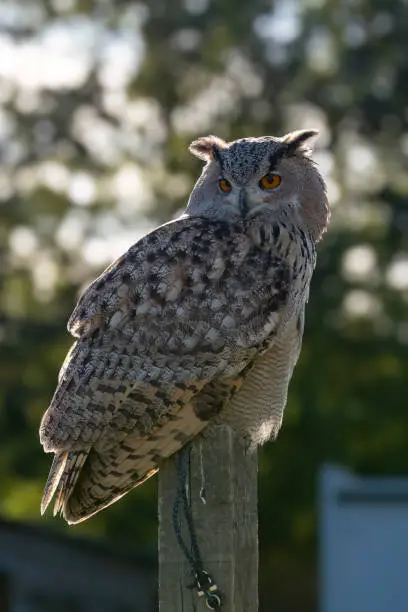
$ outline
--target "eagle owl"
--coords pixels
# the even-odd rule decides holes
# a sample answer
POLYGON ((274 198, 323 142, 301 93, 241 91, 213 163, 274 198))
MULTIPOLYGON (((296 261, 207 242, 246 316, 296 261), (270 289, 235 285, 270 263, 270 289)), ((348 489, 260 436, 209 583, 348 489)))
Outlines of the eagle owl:
POLYGON ((310 156, 310 142, 318 132, 311 130, 294 132, 282 137, 245 138, 228 143, 214 136, 202 137, 190 144, 190 151, 206 163, 181 216, 148 233, 92 282, 81 296, 67 325, 75 340, 60 371, 57 389, 40 426, 40 439, 45 451, 55 453, 42 502, 43 512, 55 494, 54 513, 61 511, 68 523, 80 522, 112 503, 155 473, 162 462, 204 430, 211 423, 227 423, 252 447, 276 436, 281 425, 288 387, 301 347, 305 306, 316 258, 316 246, 328 224, 330 216, 324 182, 310 156))

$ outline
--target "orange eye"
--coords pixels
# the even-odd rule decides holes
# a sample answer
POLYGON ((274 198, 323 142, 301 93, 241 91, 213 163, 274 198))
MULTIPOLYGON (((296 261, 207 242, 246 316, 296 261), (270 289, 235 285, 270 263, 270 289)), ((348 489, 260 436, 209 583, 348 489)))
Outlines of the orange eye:
POLYGON ((261 188, 267 190, 274 189, 280 185, 281 181, 281 176, 277 174, 271 173, 270 173, 266 175, 260 180, 259 184, 261 188))
POLYGON ((223 191, 224 193, 228 193, 232 190, 232 186, 230 182, 226 179, 223 178, 219 180, 219 186, 222 192, 223 191))

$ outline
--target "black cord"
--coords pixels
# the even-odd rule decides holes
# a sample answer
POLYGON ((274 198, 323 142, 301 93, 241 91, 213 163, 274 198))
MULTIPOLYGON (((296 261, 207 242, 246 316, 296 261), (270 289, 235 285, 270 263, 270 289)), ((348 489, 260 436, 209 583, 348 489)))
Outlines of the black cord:
POLYGON ((194 527, 192 523, 192 519, 187 497, 186 486, 187 475, 190 452, 189 446, 179 452, 176 456, 176 463, 178 475, 178 486, 177 493, 173 509, 173 525, 176 537, 178 541, 179 545, 193 569, 197 567, 202 567, 202 562, 198 547, 197 539, 194 527), (189 530, 191 543, 191 553, 182 536, 179 514, 180 504, 182 506, 189 530))
POLYGON ((173 509, 173 527, 179 545, 192 569, 194 577, 194 583, 188 588, 195 588, 199 597, 204 596, 207 607, 211 610, 221 610, 222 600, 218 587, 210 573, 204 570, 192 514, 187 495, 186 486, 190 455, 190 446, 187 446, 176 455, 176 463, 178 475, 178 487, 173 509), (180 516, 180 506, 182 507, 189 532, 190 544, 190 549, 184 539, 182 534, 180 516))

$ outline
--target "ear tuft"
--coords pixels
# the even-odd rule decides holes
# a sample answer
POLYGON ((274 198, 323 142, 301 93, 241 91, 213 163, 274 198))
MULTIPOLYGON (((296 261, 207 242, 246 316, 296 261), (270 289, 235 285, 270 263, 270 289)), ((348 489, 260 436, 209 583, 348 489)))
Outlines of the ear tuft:
POLYGON ((310 155, 313 151, 315 145, 315 141, 319 133, 318 130, 313 129, 311 130, 299 130, 289 133, 282 138, 282 142, 284 142, 288 147, 290 153, 300 152, 306 155, 310 155))
POLYGON ((202 137, 192 142, 189 147, 190 152, 197 157, 206 161, 209 161, 217 157, 219 151, 228 147, 227 143, 223 140, 213 135, 208 136, 202 137))

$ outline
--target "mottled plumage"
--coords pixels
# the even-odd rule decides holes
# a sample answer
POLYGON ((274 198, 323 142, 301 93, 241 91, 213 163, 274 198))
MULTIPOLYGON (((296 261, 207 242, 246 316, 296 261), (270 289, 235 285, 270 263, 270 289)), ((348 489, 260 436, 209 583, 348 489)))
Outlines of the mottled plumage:
POLYGON ((253 446, 277 435, 282 419, 289 382, 300 351, 305 307, 315 261, 315 245, 326 228, 329 216, 324 184, 306 149, 314 131, 292 133, 281 139, 271 137, 244 139, 229 143, 211 136, 196 140, 189 149, 207 162, 194 188, 183 216, 145 235, 88 287, 78 302, 67 327, 76 340, 61 369, 57 390, 43 418, 39 434, 45 451, 55 453, 42 504, 42 512, 55 494, 55 511, 61 511, 68 522, 75 523, 93 515, 156 472, 162 460, 174 453, 211 423, 226 422, 253 446), (271 179, 281 184, 270 189, 271 179), (222 189, 220 178, 228 184, 222 189))

